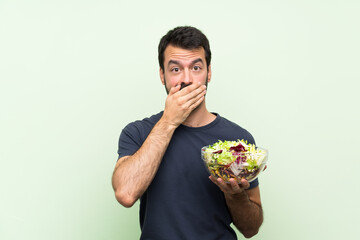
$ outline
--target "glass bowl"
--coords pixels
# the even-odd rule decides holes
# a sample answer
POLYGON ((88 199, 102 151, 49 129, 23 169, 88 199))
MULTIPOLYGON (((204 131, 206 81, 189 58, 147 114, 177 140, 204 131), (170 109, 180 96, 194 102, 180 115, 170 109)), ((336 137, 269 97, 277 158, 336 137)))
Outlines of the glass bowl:
POLYGON ((228 183, 230 178, 235 178, 240 184, 240 180, 243 178, 250 182, 254 181, 263 170, 266 164, 268 157, 268 150, 260 147, 255 147, 252 152, 218 151, 209 148, 209 146, 206 146, 201 149, 201 157, 204 162, 207 169, 210 174, 216 178, 221 178, 228 183), (220 163, 219 158, 220 154, 227 154, 230 156, 229 160, 225 163, 220 163))

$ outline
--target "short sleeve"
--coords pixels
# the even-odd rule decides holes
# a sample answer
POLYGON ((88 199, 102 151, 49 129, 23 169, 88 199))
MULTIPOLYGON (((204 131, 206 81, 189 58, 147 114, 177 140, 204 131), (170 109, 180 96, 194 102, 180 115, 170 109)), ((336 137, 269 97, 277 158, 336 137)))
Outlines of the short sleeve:
POLYGON ((250 183, 250 187, 247 189, 251 189, 257 187, 259 184, 258 178, 257 178, 251 182, 250 183))
MULTIPOLYGON (((251 189, 257 187, 259 184, 258 178, 257 178, 251 182, 250 185, 249 189, 251 189)), ((254 140, 253 136, 249 133, 250 134, 250 138, 249 138, 248 142, 255 145, 256 146, 255 140, 254 140)))
MULTIPOLYGON (((249 142, 247 143, 254 144, 256 147, 256 143, 254 138, 249 131, 245 130, 246 134, 245 139, 249 142)), ((257 187, 259 184, 258 178, 257 178, 251 182, 250 181, 250 185, 248 189, 251 189, 257 187)))
MULTIPOLYGON (((246 129, 246 131, 248 135, 246 139, 247 139, 248 143, 254 144, 256 147, 256 143, 254 138, 246 129)), ((251 189, 257 187, 259 184, 258 178, 257 178, 251 182, 250 183, 250 187, 247 189, 251 189)))
POLYGON ((130 123, 123 129, 120 135, 118 145, 118 159, 125 156, 132 155, 141 147, 142 143, 142 141, 140 135, 139 129, 137 128, 135 123, 130 123))

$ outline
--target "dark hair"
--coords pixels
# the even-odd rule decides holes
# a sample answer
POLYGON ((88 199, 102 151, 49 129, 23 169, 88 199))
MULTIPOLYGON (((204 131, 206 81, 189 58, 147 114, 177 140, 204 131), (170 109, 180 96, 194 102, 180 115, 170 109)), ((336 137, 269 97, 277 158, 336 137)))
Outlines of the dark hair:
POLYGON ((196 28, 189 26, 180 26, 182 27, 177 27, 169 31, 166 35, 162 37, 159 43, 158 50, 158 57, 160 68, 164 71, 164 54, 165 50, 168 45, 172 45, 178 47, 189 50, 197 49, 203 47, 205 51, 205 56, 207 67, 209 67, 211 60, 211 54, 209 42, 207 38, 201 31, 196 28))

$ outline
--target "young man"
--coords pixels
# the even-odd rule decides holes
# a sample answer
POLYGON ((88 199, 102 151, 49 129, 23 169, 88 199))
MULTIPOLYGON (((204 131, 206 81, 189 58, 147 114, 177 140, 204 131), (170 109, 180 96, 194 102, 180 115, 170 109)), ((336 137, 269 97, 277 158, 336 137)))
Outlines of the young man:
POLYGON ((239 185, 233 178, 228 185, 221 179, 210 177, 201 158, 200 148, 220 140, 230 140, 245 139, 250 143, 255 143, 252 135, 244 129, 216 113, 211 113, 206 109, 205 98, 207 84, 211 79, 211 53, 208 40, 202 32, 192 27, 177 27, 166 34, 159 43, 159 61, 161 82, 165 87, 168 94, 164 111, 145 119, 128 124, 122 131, 119 142, 119 158, 114 171, 112 181, 116 198, 124 207, 131 207, 140 197, 140 213, 141 239, 167 240, 172 239, 237 239, 234 230, 229 226, 232 222, 245 237, 251 237, 257 233, 263 219, 258 181, 254 181, 250 184, 244 179, 239 185))

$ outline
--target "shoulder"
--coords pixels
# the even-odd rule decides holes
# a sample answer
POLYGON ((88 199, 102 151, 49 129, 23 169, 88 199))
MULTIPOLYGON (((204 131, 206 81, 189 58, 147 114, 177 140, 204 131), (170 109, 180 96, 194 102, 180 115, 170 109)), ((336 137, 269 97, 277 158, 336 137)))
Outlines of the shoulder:
POLYGON ((162 116, 162 112, 148 117, 141 120, 137 120, 126 125, 121 132, 118 144, 118 152, 119 156, 118 158, 134 154, 141 146, 154 126, 161 117, 162 116))
POLYGON ((158 113, 153 115, 149 117, 147 117, 141 120, 137 120, 132 122, 128 124, 124 127, 123 132, 128 133, 132 135, 134 134, 139 135, 148 135, 149 133, 157 122, 158 122, 161 117, 163 113, 164 112, 160 112, 158 113))
POLYGON ((153 115, 149 117, 147 117, 141 120, 136 120, 128 124, 127 124, 125 128, 130 127, 152 126, 156 124, 162 116, 163 112, 159 112, 159 113, 153 115))

